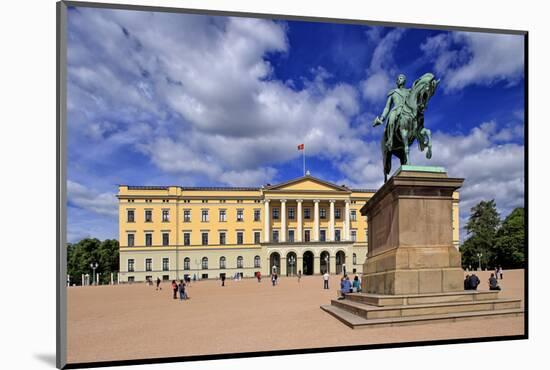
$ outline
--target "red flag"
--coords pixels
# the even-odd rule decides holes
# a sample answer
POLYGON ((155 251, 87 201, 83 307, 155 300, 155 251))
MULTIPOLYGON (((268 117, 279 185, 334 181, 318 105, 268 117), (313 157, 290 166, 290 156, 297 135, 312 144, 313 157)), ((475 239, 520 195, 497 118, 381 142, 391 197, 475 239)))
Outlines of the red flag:
POLYGON ((300 144, 297 146, 298 150, 304 150, 304 144, 300 144))

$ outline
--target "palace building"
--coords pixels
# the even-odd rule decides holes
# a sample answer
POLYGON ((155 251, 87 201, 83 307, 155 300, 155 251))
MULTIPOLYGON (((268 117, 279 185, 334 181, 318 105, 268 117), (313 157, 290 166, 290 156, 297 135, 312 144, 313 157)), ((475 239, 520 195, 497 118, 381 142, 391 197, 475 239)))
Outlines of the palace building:
MULTIPOLYGON (((344 272, 361 273, 367 257, 368 243, 367 221, 358 211, 376 191, 369 189, 354 189, 322 180, 308 174, 302 177, 278 184, 259 187, 196 187, 174 186, 136 186, 120 185, 118 194, 119 204, 120 282, 142 281, 159 277, 164 280, 180 279, 187 275, 199 278, 216 278, 224 274, 229 278, 238 274, 244 277, 253 277, 258 271, 264 276, 276 272, 281 276, 294 276, 300 271, 304 275, 321 274, 328 270, 331 274, 344 272)), ((455 193, 452 214, 454 243, 458 248, 458 193, 455 193)))

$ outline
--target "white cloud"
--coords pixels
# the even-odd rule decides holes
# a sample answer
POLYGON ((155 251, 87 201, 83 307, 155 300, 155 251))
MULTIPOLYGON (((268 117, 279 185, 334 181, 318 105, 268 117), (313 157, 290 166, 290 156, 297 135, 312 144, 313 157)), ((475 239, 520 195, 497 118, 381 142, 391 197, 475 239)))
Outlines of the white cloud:
POLYGON ((386 95, 390 89, 394 87, 396 78, 398 71, 393 58, 393 52, 404 33, 404 29, 394 29, 386 34, 384 37, 381 37, 379 32, 370 32, 367 34, 369 41, 376 41, 377 45, 373 52, 371 62, 367 71, 367 75, 366 79, 360 82, 363 96, 367 101, 374 102, 378 102, 385 99, 386 95))
POLYGON ((458 90, 469 85, 476 85, 489 86, 500 81, 507 81, 509 85, 515 85, 523 76, 524 63, 523 42, 523 36, 485 33, 461 32, 452 32, 441 34, 428 38, 420 47, 433 62, 436 74, 442 79, 441 85, 444 90, 450 92, 458 90))
POLYGON ((68 202, 79 207, 93 212, 102 215, 114 216, 118 215, 118 201, 113 192, 103 193, 99 193, 94 191, 79 183, 69 180, 67 182, 67 190, 68 202))
MULTIPOLYGON (((133 144, 160 169, 186 180, 191 175, 231 185, 240 184, 243 178, 235 175, 239 173, 257 183, 262 175, 271 180, 276 174, 273 166, 300 156, 295 144, 306 143, 308 154, 336 160, 359 143, 349 125, 350 117, 359 113, 358 91, 348 84, 329 85, 330 73, 321 66, 314 68, 301 91, 272 77, 272 68, 265 56, 271 53, 286 54, 289 48, 285 24, 264 20, 237 18, 214 18, 143 12, 128 17, 127 12, 83 10, 70 15, 69 19, 74 28, 82 31, 86 41, 70 43, 69 72, 72 89, 70 112, 75 119, 70 124, 85 126, 89 121, 93 123, 88 136, 111 146, 133 144), (108 130, 107 120, 102 115, 118 120, 116 131, 108 130), (164 125, 168 112, 175 112, 182 117, 164 125), (106 27, 96 34, 93 30, 98 26, 106 27)), ((107 155, 108 151, 92 155, 107 155)))

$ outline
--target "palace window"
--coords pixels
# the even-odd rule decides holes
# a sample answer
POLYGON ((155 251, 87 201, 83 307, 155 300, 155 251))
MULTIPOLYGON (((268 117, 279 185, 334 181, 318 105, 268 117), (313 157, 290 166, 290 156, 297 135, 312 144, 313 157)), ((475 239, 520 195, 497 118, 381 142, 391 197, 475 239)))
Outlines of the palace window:
POLYGON ((294 243, 294 237, 295 233, 294 230, 289 230, 288 233, 288 241, 292 243, 293 241, 294 243))
POLYGON ((320 218, 322 219, 326 219, 326 209, 324 208, 320 208, 320 218))
POLYGON ((127 222, 135 222, 135 211, 133 210, 128 210, 127 213, 127 222))
POLYGON ((355 242, 356 240, 357 242, 357 231, 355 230, 351 230, 350 234, 351 233, 350 237, 351 235, 351 240, 355 242))
POLYGON ((184 236, 184 244, 185 246, 189 246, 190 244, 190 240, 191 234, 190 232, 186 232, 182 235, 184 236))
POLYGON ((169 210, 165 210, 167 209, 163 210, 162 211, 162 222, 169 222, 169 210))
POLYGON ((201 217, 201 221, 204 222, 208 222, 209 220, 209 214, 208 210, 202 210, 201 217))
POLYGON ((186 222, 191 222, 191 211, 190 209, 186 209, 185 211, 184 209, 183 221, 186 222))
POLYGON ((226 243, 226 233, 224 232, 220 232, 219 235, 219 244, 221 245, 225 245, 226 243))
POLYGON ((208 200, 202 200, 202 203, 208 203, 208 200))
POLYGON ((279 208, 274 207, 272 210, 272 219, 274 220, 278 220, 279 218, 279 208))
POLYGON ((255 209, 254 212, 254 221, 260 221, 260 213, 261 215, 260 209, 255 209))
POLYGON ((326 242, 326 230, 320 230, 320 241, 324 242, 325 240, 326 242))
POLYGON ((169 233, 163 233, 162 236, 162 245, 164 246, 168 246, 169 244, 169 233))
POLYGON ((145 210, 145 222, 152 222, 152 210, 145 210))
POLYGON ((239 231, 238 233, 237 231, 237 244, 243 244, 243 232, 239 231))
POLYGON ((242 222, 244 219, 243 213, 243 209, 238 209, 237 212, 237 222, 242 222))
POLYGON ((277 230, 273 230, 272 235, 272 241, 275 242, 279 242, 279 231, 277 230))
POLYGON ((221 209, 220 211, 219 209, 219 221, 222 222, 226 222, 226 211, 225 209, 221 209))
POLYGON ((134 272, 134 259, 128 259, 128 272, 134 272))
POLYGON ((135 277, 133 276, 128 276, 128 283, 133 283, 135 281, 135 277))
POLYGON ((237 259, 237 268, 243 268, 243 258, 242 256, 238 256, 237 259))
POLYGON ((152 233, 146 233, 145 236, 145 245, 148 246, 152 246, 152 233))
POLYGON ((295 218, 295 208, 293 207, 289 207, 288 210, 288 219, 290 220, 294 220, 295 218))
POLYGON ((260 244, 261 233, 259 231, 255 231, 257 232, 254 232, 254 243, 256 244, 260 244))
POLYGON ((202 235, 202 245, 208 245, 208 234, 207 232, 203 232, 202 235))
POLYGON ((203 270, 209 269, 208 268, 208 259, 207 257, 203 257, 202 260, 202 265, 201 265, 203 270))
POLYGON ((223 255, 221 258, 220 256, 219 264, 219 268, 222 269, 226 269, 226 259, 223 255))
POLYGON ((190 259, 191 258, 188 257, 184 258, 184 262, 183 266, 184 270, 190 270, 190 259))
POLYGON ((145 261, 145 270, 148 271, 152 271, 152 260, 151 258, 147 258, 145 261))
POLYGON ((351 221, 356 221, 357 217, 357 213, 356 210, 351 210, 350 212, 351 218, 350 216, 351 221))
POLYGON ((304 208, 304 219, 310 219, 311 217, 311 209, 309 208, 304 208))
POLYGON ((133 247, 135 244, 135 234, 131 233, 130 232, 127 236, 128 240, 127 239, 127 244, 129 247, 133 247))
POLYGON ((169 271, 169 258, 163 258, 162 261, 162 270, 165 271, 169 271))
POLYGON ((353 260, 353 264, 356 265, 357 263, 357 257, 355 253, 353 253, 353 258, 352 256, 353 260))
POLYGON ((341 209, 339 208, 335 208, 335 217, 336 219, 340 219, 341 217, 341 209))
POLYGON ((341 231, 339 230, 335 230, 335 241, 341 241, 341 231))
POLYGON ((256 268, 260 268, 260 256, 255 256, 254 259, 254 267, 256 268))
POLYGON ((305 230, 304 233, 304 240, 305 242, 309 242, 310 240, 310 230, 305 230))

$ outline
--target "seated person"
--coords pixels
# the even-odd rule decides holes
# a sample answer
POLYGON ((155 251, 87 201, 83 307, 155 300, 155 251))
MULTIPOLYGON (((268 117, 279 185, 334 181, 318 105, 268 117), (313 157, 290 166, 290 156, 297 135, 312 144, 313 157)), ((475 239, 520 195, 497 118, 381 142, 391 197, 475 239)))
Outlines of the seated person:
POLYGON ((357 275, 354 278, 352 285, 352 288, 353 292, 361 292, 361 283, 357 275))
POLYGON ((346 274, 346 276, 342 277, 340 287, 339 295, 338 299, 343 299, 345 298, 345 294, 352 292, 352 287, 351 283, 349 279, 346 274))
POLYGON ((470 276, 471 275, 466 275, 464 282, 464 290, 469 290, 471 289, 469 280, 470 276))
POLYGON ((501 290, 501 289, 498 285, 498 283, 494 273, 491 273, 491 275, 488 281, 489 283, 489 290, 501 290))
POLYGON ((480 281, 476 274, 472 274, 469 279, 470 289, 475 290, 477 290, 477 287, 480 283, 480 281))

